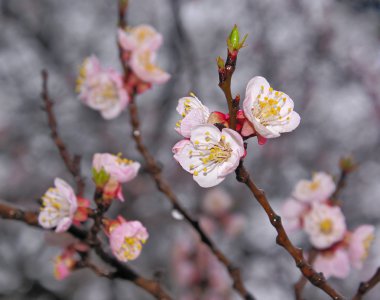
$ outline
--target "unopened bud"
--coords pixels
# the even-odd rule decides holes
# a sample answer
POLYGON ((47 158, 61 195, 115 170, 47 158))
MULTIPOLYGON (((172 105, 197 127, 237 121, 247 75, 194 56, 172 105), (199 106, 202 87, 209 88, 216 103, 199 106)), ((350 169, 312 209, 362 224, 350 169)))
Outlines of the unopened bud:
POLYGON ((241 42, 240 41, 240 34, 237 25, 234 25, 234 26, 227 40, 227 45, 230 52, 237 51, 238 51, 243 47, 248 35, 246 34, 241 42))
POLYGON ((358 164, 355 161, 353 156, 351 155, 343 157, 342 157, 339 162, 339 167, 340 165, 341 170, 347 173, 353 172, 354 171, 358 168, 358 164))
POLYGON ((92 177, 94 182, 97 187, 103 188, 105 184, 109 181, 110 177, 110 174, 107 173, 104 169, 105 168, 101 168, 99 171, 94 168, 92 168, 92 177))
POLYGON ((223 69, 225 66, 225 61, 219 56, 218 55, 216 62, 217 60, 217 65, 219 69, 223 69))

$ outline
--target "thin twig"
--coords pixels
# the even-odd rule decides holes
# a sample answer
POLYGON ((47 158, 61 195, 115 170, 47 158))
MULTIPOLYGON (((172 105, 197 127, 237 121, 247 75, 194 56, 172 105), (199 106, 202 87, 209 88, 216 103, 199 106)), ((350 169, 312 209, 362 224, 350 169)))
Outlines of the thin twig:
POLYGON ((375 273, 369 280, 365 282, 361 282, 359 286, 356 295, 351 299, 354 300, 361 300, 365 294, 366 294, 380 282, 380 266, 375 273))
POLYGON ((45 69, 41 72, 42 80, 42 88, 41 97, 44 104, 43 108, 46 112, 48 120, 48 124, 51 132, 51 136, 55 144, 66 167, 73 177, 76 182, 77 190, 77 195, 82 196, 84 191, 85 185, 84 179, 81 175, 80 165, 81 157, 77 155, 71 156, 65 144, 60 136, 58 132, 58 128, 56 118, 53 109, 54 101, 49 97, 48 84, 48 73, 45 69))
MULTIPOLYGON (((307 278, 302 275, 301 275, 298 281, 294 284, 294 288, 295 296, 296 300, 303 300, 302 293, 305 286, 308 280, 307 279, 307 278)), ((309 253, 307 262, 312 266, 318 254, 318 250, 314 248, 312 248, 309 253)))
MULTIPOLYGON (((172 299, 164 290, 157 281, 149 279, 143 277, 126 265, 121 263, 116 259, 104 251, 99 242, 98 244, 93 248, 99 257, 105 262, 112 266, 116 270, 112 273, 112 277, 106 276, 109 278, 120 278, 132 282, 146 291, 159 300, 170 300, 172 299)), ((26 211, 0 202, 0 218, 20 221, 32 226, 39 227, 38 220, 38 212, 26 211)), ((72 225, 68 231, 75 237, 82 241, 86 241, 89 235, 88 233, 72 225)))
POLYGON ((290 240, 282 224, 280 216, 275 213, 268 200, 263 190, 259 189, 251 178, 249 174, 243 166, 243 161, 241 161, 236 171, 236 176, 238 181, 244 183, 250 190, 256 199, 265 211, 273 227, 276 229, 277 233, 276 243, 284 248, 293 258, 297 266, 305 277, 314 285, 322 290, 334 300, 341 300, 345 298, 328 284, 322 273, 316 272, 312 267, 304 258, 302 249, 295 247, 290 240))

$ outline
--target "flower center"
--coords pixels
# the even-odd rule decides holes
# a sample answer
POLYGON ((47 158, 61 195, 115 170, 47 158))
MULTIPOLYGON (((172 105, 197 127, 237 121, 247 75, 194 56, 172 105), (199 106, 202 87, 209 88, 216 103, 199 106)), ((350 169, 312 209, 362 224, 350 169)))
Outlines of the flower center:
MULTIPOLYGON (((189 158, 192 158, 194 156, 199 156, 200 163, 197 165, 190 165, 190 171, 193 171, 193 175, 198 176, 199 172, 203 172, 204 177, 218 165, 223 163, 231 157, 232 151, 230 144, 225 142, 225 136, 222 136, 220 142, 209 147, 201 146, 199 145, 199 141, 195 141, 194 143, 197 150, 199 149, 199 151, 195 151, 189 150, 189 158)), ((210 133, 206 132, 206 139, 205 137, 206 143, 212 139, 209 137, 210 133)))
POLYGON ((374 235, 372 234, 368 235, 363 241, 364 253, 361 258, 363 262, 368 256, 369 254, 369 249, 374 239, 374 235))
POLYGON ((140 240, 134 237, 125 237, 124 241, 119 251, 126 259, 131 260, 135 258, 137 253, 138 254, 141 251, 142 247, 140 240))
POLYGON ((139 55, 139 59, 142 64, 147 71, 151 72, 159 69, 158 67, 151 62, 151 52, 149 51, 144 51, 139 55))
POLYGON ((333 229, 333 223, 331 219, 324 219, 324 220, 320 222, 320 230, 323 234, 327 235, 331 233, 333 229))
POLYGON ((318 181, 314 181, 310 183, 309 186, 310 190, 315 191, 320 187, 320 182, 318 181))
POLYGON ((287 101, 287 97, 283 97, 283 93, 278 91, 274 91, 273 88, 269 88, 269 92, 264 94, 264 86, 261 86, 261 93, 257 97, 257 101, 252 109, 254 116, 259 120, 261 124, 265 126, 270 125, 283 125, 288 123, 290 119, 289 115, 292 111, 292 108, 289 108, 286 114, 281 115, 281 110, 287 101))

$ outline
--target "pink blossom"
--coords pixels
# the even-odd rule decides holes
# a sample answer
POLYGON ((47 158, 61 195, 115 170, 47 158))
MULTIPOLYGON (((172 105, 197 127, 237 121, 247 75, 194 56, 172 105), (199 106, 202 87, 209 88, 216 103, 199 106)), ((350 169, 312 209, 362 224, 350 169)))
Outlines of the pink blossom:
POLYGON ((156 60, 156 52, 153 51, 151 47, 146 46, 136 50, 132 52, 131 57, 129 62, 130 66, 135 74, 143 81, 149 83, 158 84, 162 84, 166 82, 170 79, 170 75, 157 66, 155 62, 156 60))
POLYGON ((324 276, 328 278, 332 276, 339 278, 345 278, 349 275, 350 269, 350 263, 348 255, 346 250, 340 247, 336 248, 331 251, 325 251, 319 252, 315 260, 313 265, 317 272, 323 272, 324 276))
POLYGON ((111 249, 113 253, 117 258, 119 260, 124 262, 136 259, 140 255, 142 248, 142 244, 144 244, 148 238, 148 233, 145 227, 138 221, 127 221, 123 218, 119 216, 117 220, 111 223, 108 230, 109 237, 111 249))
POLYGON ((284 226, 287 231, 291 232, 301 228, 302 226, 302 217, 305 213, 307 211, 308 207, 306 204, 296 200, 292 198, 288 198, 284 203, 284 204, 281 211, 282 218, 283 216, 284 226))
POLYGON ((369 249, 374 238, 374 232, 375 228, 371 225, 361 225, 350 235, 349 242, 349 254, 351 262, 354 267, 358 269, 362 269, 363 261, 368 257, 369 249))
POLYGON ((77 197, 78 208, 74 216, 73 222, 75 225, 79 225, 81 222, 85 222, 88 218, 88 210, 90 206, 90 201, 87 199, 79 197, 77 197))
POLYGON ((143 24, 135 27, 127 27, 126 30, 119 29, 118 34, 119 43, 125 51, 133 51, 140 48, 146 46, 144 45, 149 45, 150 49, 153 51, 157 50, 161 45, 163 40, 162 35, 155 30, 152 26, 143 24))
POLYGON ((194 94, 189 95, 191 96, 180 98, 176 110, 181 115, 182 119, 177 122, 175 130, 185 138, 190 138, 191 131, 195 126, 207 124, 210 114, 209 109, 204 105, 202 103, 194 94))
POLYGON ((63 180, 57 177, 54 182, 56 188, 49 188, 46 193, 42 197, 42 201, 43 203, 39 215, 38 220, 40 225, 44 228, 50 229, 56 227, 56 232, 62 232, 67 230, 71 225, 78 207, 77 198, 72 188, 63 180))
POLYGON ((241 158, 245 155, 244 143, 241 136, 236 131, 226 128, 221 131, 214 125, 201 125, 194 128, 191 132, 190 143, 183 142, 183 149, 175 149, 174 157, 186 171, 192 174, 195 181, 202 187, 212 187, 222 182, 228 174, 232 173, 237 167, 241 158))
POLYGON ((120 183, 124 183, 130 181, 136 177, 140 167, 140 163, 121 157, 121 155, 115 155, 107 153, 96 153, 93 158, 93 167, 96 171, 100 171, 103 168, 106 172, 110 174, 110 176, 120 183))
POLYGON ((303 218, 304 224, 304 228, 305 232, 309 235, 311 243, 313 246, 319 249, 325 249, 331 246, 335 243, 342 240, 346 232, 346 227, 345 218, 340 208, 338 207, 333 207, 325 204, 317 203, 313 203, 312 208, 303 218))
POLYGON ((54 277, 58 280, 62 280, 69 276, 75 267, 77 261, 75 257, 76 251, 73 249, 69 247, 62 254, 55 257, 54 262, 54 277))
POLYGON ((85 60, 80 69, 77 81, 77 91, 82 102, 91 108, 99 111, 104 119, 112 119, 118 116, 126 107, 129 102, 129 97, 124 87, 122 76, 113 70, 104 70, 100 68, 100 64, 95 56, 86 59, 85 60))
POLYGON ((336 188, 336 186, 333 179, 330 175, 323 172, 318 172, 313 174, 312 180, 300 180, 296 185, 293 192, 293 197, 298 200, 304 202, 309 202, 307 203, 325 201, 332 195, 336 188))
POLYGON ((293 131, 300 124, 300 116, 293 110, 294 104, 291 98, 287 95, 285 93, 273 90, 265 78, 258 76, 256 76, 249 81, 246 90, 246 96, 244 100, 243 107, 245 116, 251 124, 253 128, 250 132, 246 126, 243 130, 244 134, 248 134, 254 130, 259 135, 265 138, 274 138, 279 137, 281 133, 293 131))

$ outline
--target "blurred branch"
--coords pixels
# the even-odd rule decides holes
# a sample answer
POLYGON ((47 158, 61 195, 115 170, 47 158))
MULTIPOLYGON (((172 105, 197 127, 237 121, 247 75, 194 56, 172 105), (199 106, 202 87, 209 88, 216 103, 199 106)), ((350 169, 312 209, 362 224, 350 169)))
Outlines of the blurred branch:
POLYGON ((322 290, 334 300, 342 300, 345 298, 328 284, 322 273, 316 272, 308 262, 304 258, 302 249, 295 247, 291 242, 282 224, 280 216, 275 213, 266 196, 264 191, 258 188, 243 165, 243 161, 241 161, 236 171, 236 177, 238 181, 244 183, 250 190, 263 209, 264 209, 273 227, 276 229, 277 233, 276 243, 284 248, 293 258, 297 266, 305 277, 314 285, 322 290))
MULTIPOLYGON (((112 273, 105 273, 91 264, 86 266, 94 271, 103 273, 103 276, 111 279, 116 278, 124 279, 132 282, 146 291, 159 300, 170 300, 172 299, 163 289, 157 281, 144 278, 126 265, 121 263, 116 259, 104 251, 99 241, 93 249, 103 261, 107 263, 117 270, 112 273)), ((0 202, 0 217, 4 219, 18 220, 27 224, 41 228, 38 223, 38 212, 26 211, 0 202)), ((82 241, 86 241, 87 237, 89 236, 88 232, 82 230, 72 225, 68 231, 75 237, 82 241)))
MULTIPOLYGON (((300 279, 294 284, 294 288, 295 296, 296 300, 303 300, 302 293, 305 286, 308 280, 307 279, 305 276, 301 275, 300 279)), ((313 265, 314 262, 318 254, 318 250, 314 248, 312 248, 309 253, 307 262, 309 263, 307 264, 313 265)))
MULTIPOLYGON (((147 164, 146 168, 155 181, 158 190, 164 194, 171 203, 172 209, 178 211, 198 234, 202 241, 226 268, 233 282, 234 289, 246 300, 253 300, 255 299, 247 290, 244 285, 239 268, 233 265, 229 260, 218 248, 201 228, 198 220, 194 219, 180 203, 174 192, 168 183, 163 179, 161 169, 158 162, 153 157, 148 149, 144 144, 141 135, 140 123, 137 105, 135 101, 135 96, 134 94, 129 96, 131 97, 129 105, 130 122, 132 127, 132 136, 136 144, 137 149, 141 154, 147 164)), ((119 29, 126 26, 125 19, 121 20, 120 19, 125 17, 128 5, 125 5, 124 0, 119 0, 119 29)), ((122 67, 125 71, 124 75, 126 80, 130 71, 122 58, 122 47, 118 44, 122 67)))
POLYGON ((356 294, 353 298, 352 300, 361 300, 366 293, 367 293, 373 288, 380 282, 380 266, 375 273, 369 280, 365 282, 361 282, 358 289, 356 294))
POLYGON ((81 175, 80 167, 80 163, 81 157, 77 155, 71 156, 66 146, 60 136, 58 130, 56 118, 53 109, 54 102, 50 98, 48 90, 48 73, 45 69, 41 72, 42 80, 42 88, 41 97, 44 104, 43 108, 46 112, 48 120, 48 124, 51 132, 51 136, 55 144, 66 167, 75 179, 77 188, 77 195, 82 196, 84 191, 85 185, 84 179, 81 175))

